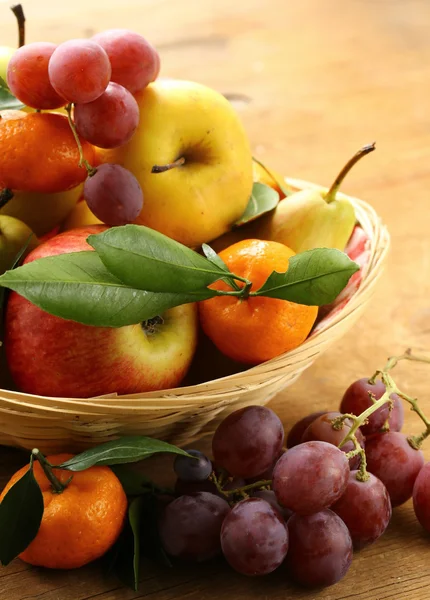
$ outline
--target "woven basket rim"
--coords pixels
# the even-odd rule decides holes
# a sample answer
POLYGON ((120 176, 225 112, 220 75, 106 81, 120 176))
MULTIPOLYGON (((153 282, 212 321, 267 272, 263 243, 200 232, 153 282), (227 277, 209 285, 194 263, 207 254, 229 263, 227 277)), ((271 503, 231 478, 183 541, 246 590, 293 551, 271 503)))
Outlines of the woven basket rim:
MULTIPOLYGON (((329 343, 343 327, 343 322, 352 316, 373 290, 377 281, 382 274, 383 264, 390 246, 390 237, 387 229, 373 207, 362 200, 338 191, 338 196, 349 200, 354 206, 358 221, 370 238, 370 260, 359 287, 350 300, 326 326, 313 333, 297 348, 273 359, 239 372, 198 384, 155 391, 123 395, 111 394, 93 398, 74 398, 42 396, 0 389, 0 404, 1 412, 30 415, 33 409, 46 411, 44 418, 49 418, 48 414, 95 416, 103 416, 107 410, 111 413, 116 410, 132 414, 137 408, 140 412, 147 406, 148 410, 175 411, 180 401, 180 408, 190 407, 198 401, 204 401, 205 405, 222 401, 224 395, 234 393, 239 397, 246 394, 249 390, 275 383, 278 376, 282 380, 282 371, 288 365, 294 364, 297 368, 298 375, 309 365, 309 361, 319 354, 321 345, 329 343)), ((299 179, 285 177, 285 183, 297 189, 316 189, 327 191, 327 187, 299 179)))

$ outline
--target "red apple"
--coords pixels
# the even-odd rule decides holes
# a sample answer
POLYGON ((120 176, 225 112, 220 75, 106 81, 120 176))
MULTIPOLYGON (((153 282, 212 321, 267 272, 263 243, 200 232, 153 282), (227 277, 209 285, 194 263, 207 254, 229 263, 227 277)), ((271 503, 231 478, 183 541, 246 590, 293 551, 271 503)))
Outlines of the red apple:
MULTIPOLYGON (((93 327, 62 319, 43 311, 17 293, 11 292, 7 305, 5 329, 5 345, 8 365, 14 380, 20 390, 30 394, 66 397, 90 397, 112 393, 125 394, 170 388, 180 384, 188 369, 195 350, 197 338, 197 316, 195 304, 188 304, 171 309, 152 322, 117 328, 93 327)), ((107 228, 101 225, 94 225, 68 231, 51 238, 28 255, 25 262, 48 256, 91 249, 85 239, 92 233, 99 233, 107 228)))

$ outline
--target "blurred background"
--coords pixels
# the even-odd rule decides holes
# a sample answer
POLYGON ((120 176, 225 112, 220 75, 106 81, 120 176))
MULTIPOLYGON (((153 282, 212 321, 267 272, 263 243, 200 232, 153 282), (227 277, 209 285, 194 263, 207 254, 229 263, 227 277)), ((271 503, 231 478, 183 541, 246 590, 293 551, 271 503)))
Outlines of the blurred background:
MULTIPOLYGON (((376 140, 377 151, 362 161, 348 177, 343 186, 345 192, 370 202, 388 225, 393 241, 387 269, 372 305, 360 323, 319 361, 313 372, 290 389, 300 395, 312 376, 318 378, 319 387, 309 394, 323 393, 328 367, 348 354, 348 370, 339 374, 339 391, 355 375, 360 375, 385 360, 387 354, 401 352, 407 344, 419 348, 430 348, 430 191, 430 36, 430 3, 426 0, 109 0, 23 0, 27 21, 27 42, 39 40, 59 42, 72 37, 87 37, 98 31, 114 27, 132 28, 147 37, 159 50, 162 63, 161 76, 193 79, 233 96, 250 138, 254 154, 269 166, 290 176, 328 185, 344 163, 362 145, 376 140)), ((15 19, 6 1, 0 4, 1 44, 17 44, 15 19)))

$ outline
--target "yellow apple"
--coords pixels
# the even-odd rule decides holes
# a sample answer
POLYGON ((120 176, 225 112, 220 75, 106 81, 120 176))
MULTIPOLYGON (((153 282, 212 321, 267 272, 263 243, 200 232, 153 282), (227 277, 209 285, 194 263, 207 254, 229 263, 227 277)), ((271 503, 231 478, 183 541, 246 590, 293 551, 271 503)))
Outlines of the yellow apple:
POLYGON ((16 49, 6 46, 0 46, 0 76, 6 83, 7 72, 7 68, 11 57, 14 53, 16 49))
POLYGON ((16 257, 25 244, 30 240, 25 254, 29 252, 36 247, 39 243, 37 239, 34 235, 30 238, 32 231, 26 224, 16 218, 5 215, 0 215, 0 274, 11 268, 16 257))
POLYGON ((136 132, 128 143, 116 149, 100 152, 100 161, 118 163, 133 172, 142 187, 144 198, 143 210, 135 222, 151 227, 188 246, 194 247, 218 237, 230 229, 232 225, 243 213, 247 205, 253 185, 253 171, 251 150, 247 136, 237 113, 228 101, 219 93, 203 85, 187 81, 168 79, 156 81, 135 96, 140 108, 140 121, 136 132), (178 161, 183 164, 161 172, 152 172, 154 165, 161 168, 178 161))
POLYGON ((80 200, 76 205, 70 213, 66 219, 61 227, 62 231, 65 231, 90 225, 103 223, 92 213, 85 200, 80 200))
POLYGON ((13 216, 21 220, 33 230, 36 235, 42 236, 64 221, 64 220, 75 206, 82 194, 83 184, 72 189, 52 194, 48 194, 20 191, 15 191, 14 196, 5 206, 0 209, 0 215, 8 215, 13 216))

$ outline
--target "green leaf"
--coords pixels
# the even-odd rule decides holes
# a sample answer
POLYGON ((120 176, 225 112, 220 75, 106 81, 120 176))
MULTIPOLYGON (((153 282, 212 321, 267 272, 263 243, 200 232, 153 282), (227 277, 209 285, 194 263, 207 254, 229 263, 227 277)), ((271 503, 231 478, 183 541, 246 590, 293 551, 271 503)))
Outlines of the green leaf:
POLYGON ((13 109, 20 109, 26 106, 23 103, 13 96, 8 87, 5 81, 0 77, 0 110, 13 109))
MULTIPOLYGON (((208 260, 219 267, 221 269, 228 273, 231 273, 227 266, 217 253, 213 249, 212 247, 203 242, 202 247, 203 252, 208 260)), ((225 281, 229 285, 236 290, 240 290, 240 287, 234 279, 230 277, 222 277, 221 280, 225 281)))
POLYGON ((154 292, 198 292, 221 277, 225 271, 198 253, 160 233, 147 227, 135 225, 126 225, 121 227, 113 227, 100 234, 88 236, 88 243, 94 248, 109 271, 126 284, 138 289, 154 292))
POLYGON ((76 472, 84 470, 96 465, 113 465, 137 462, 158 453, 171 453, 189 456, 185 451, 166 442, 148 437, 142 436, 125 436, 119 439, 111 441, 100 445, 75 456, 56 468, 61 468, 76 472))
POLYGON ((152 482, 149 478, 135 470, 126 467, 122 465, 112 465, 111 468, 119 480, 127 496, 137 496, 153 492, 152 482))
POLYGON ((190 292, 186 294, 170 293, 156 294, 127 286, 110 273, 103 264, 96 252, 87 251, 42 258, 7 272, 0 277, 0 286, 7 287, 17 292, 42 309, 54 315, 88 325, 111 327, 119 327, 139 323, 161 314, 168 309, 182 304, 213 297, 217 293, 207 288, 194 293, 190 292))
POLYGON ((29 469, 22 478, 13 485, 4 497, 0 505, 0 563, 5 566, 26 549, 36 536, 42 520, 44 509, 43 497, 40 488, 35 479, 33 472, 33 460, 31 457, 29 469))
POLYGON ((128 509, 127 519, 121 534, 112 553, 112 563, 110 567, 121 581, 135 591, 138 591, 139 581, 140 555, 140 538, 142 507, 142 498, 139 497, 132 500, 128 509))
POLYGON ((166 567, 172 567, 172 564, 168 556, 163 547, 159 532, 159 524, 160 503, 154 494, 148 494, 142 497, 142 517, 141 538, 142 550, 148 558, 166 567))
POLYGON ((279 196, 278 192, 266 184, 254 182, 251 195, 244 213, 234 225, 236 227, 243 225, 248 222, 257 218, 275 208, 279 202, 279 196))
POLYGON ((336 249, 318 248, 294 255, 289 261, 288 270, 284 273, 273 272, 260 289, 252 295, 265 296, 282 299, 301 304, 319 306, 331 303, 338 295, 346 285, 352 275, 359 270, 359 265, 351 260, 344 252, 336 249))

